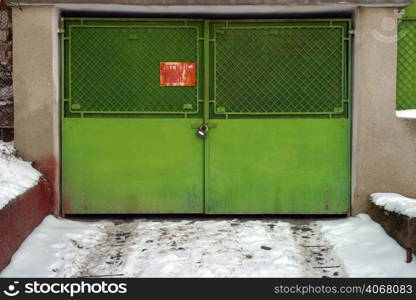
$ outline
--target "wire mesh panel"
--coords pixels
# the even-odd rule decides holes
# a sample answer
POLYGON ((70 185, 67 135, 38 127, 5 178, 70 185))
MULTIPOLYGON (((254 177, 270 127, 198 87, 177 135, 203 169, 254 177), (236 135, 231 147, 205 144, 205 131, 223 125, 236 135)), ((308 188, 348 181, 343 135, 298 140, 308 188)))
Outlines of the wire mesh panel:
POLYGON ((344 47, 344 27, 340 26, 294 26, 266 27, 217 27, 215 31, 215 78, 215 114, 280 114, 339 113, 343 111, 346 53, 344 47))
POLYGON ((415 85, 416 79, 416 19, 402 19, 399 24, 398 56, 397 84, 397 110, 416 109, 416 89, 415 85))
POLYGON ((0 11, 0 50, 1 54, 0 57, 0 140, 8 141, 13 140, 14 112, 12 78, 12 35, 11 28, 12 24, 11 19, 11 10, 8 8, 0 11))
POLYGON ((69 86, 70 109, 74 112, 101 113, 186 113, 198 112, 198 86, 176 87, 170 87, 160 86, 160 62, 198 62, 198 27, 128 26, 86 26, 74 25, 69 28, 70 45, 69 50, 69 86))

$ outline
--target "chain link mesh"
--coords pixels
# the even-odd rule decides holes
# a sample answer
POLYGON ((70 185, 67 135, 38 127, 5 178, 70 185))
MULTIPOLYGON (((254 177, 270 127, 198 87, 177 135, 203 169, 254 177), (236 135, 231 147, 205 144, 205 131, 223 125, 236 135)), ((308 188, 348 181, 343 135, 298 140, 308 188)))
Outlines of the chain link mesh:
POLYGON ((415 86, 416 78, 416 20, 410 20, 402 19, 399 24, 398 56, 397 84, 397 110, 416 109, 416 90, 415 86))
POLYGON ((271 29, 265 28, 235 29, 217 28, 216 33, 216 112, 231 113, 315 113, 334 112, 343 108, 343 66, 344 62, 342 41, 343 37, 343 30, 337 27, 325 28, 312 28, 287 27, 271 29))
POLYGON ((9 8, 5 8, 0 11, 0 140, 9 141, 13 139, 13 125, 14 121, 13 104, 12 77, 12 47, 11 16, 11 12, 9 8))
POLYGON ((80 106, 80 111, 95 112, 184 112, 184 104, 192 104, 192 109, 187 111, 196 111, 197 103, 197 87, 161 87, 159 80, 159 62, 197 62, 197 30, 193 28, 127 28, 105 27, 72 27, 71 32, 70 62, 71 72, 71 102, 80 106))

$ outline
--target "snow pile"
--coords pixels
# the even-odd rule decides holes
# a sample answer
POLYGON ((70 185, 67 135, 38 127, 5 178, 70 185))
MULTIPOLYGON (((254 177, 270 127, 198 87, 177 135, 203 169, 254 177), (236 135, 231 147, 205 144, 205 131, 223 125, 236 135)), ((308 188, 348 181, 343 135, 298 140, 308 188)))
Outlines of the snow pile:
POLYGON ((0 277, 61 277, 63 270, 78 269, 82 266, 71 263, 78 257, 87 254, 90 247, 102 238, 101 228, 104 225, 100 222, 78 222, 62 219, 58 219, 52 216, 47 216, 43 221, 29 236, 23 243, 13 257, 10 264, 0 273, 0 277))
POLYGON ((401 118, 416 119, 416 109, 409 109, 407 110, 400 110, 396 111, 396 117, 401 118))
POLYGON ((31 166, 31 163, 23 161, 22 159, 14 156, 15 152, 13 142, 8 142, 8 143, 0 141, 0 209, 4 207, 11 200, 23 193, 28 189, 36 185, 41 175, 38 171, 31 166))
POLYGON ((396 193, 374 193, 370 195, 370 196, 373 203, 379 206, 382 206, 385 210, 398 213, 410 217, 416 217, 416 199, 408 198, 396 193))
POLYGON ((12 142, 4 142, 0 140, 0 155, 5 156, 11 156, 15 154, 14 143, 12 142))
POLYGON ((361 215, 340 220, 330 221, 318 221, 325 238, 334 246, 334 250, 343 262, 347 272, 352 277, 416 277, 416 261, 409 263, 405 263, 405 251, 395 240, 388 236, 380 225, 375 222, 366 214, 359 214, 361 215))

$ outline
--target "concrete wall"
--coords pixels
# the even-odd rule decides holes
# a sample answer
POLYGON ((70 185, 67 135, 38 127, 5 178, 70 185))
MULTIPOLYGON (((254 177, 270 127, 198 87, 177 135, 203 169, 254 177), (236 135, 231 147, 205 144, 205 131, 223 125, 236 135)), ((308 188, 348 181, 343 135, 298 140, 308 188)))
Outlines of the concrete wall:
POLYGON ((58 44, 58 13, 53 6, 34 7, 14 8, 12 13, 13 27, 13 69, 15 109, 15 145, 19 153, 25 160, 34 161, 36 166, 46 177, 50 184, 55 205, 52 210, 58 214, 59 194, 59 105, 58 44))
POLYGON ((395 117, 396 98, 396 54, 397 50, 396 35, 396 22, 397 14, 394 9, 386 8, 359 8, 356 13, 354 57, 353 132, 353 151, 352 214, 369 210, 368 194, 375 192, 396 192, 407 196, 416 197, 416 120, 399 119, 395 117))
POLYGON ((404 248, 409 249, 416 255, 416 218, 412 218, 401 214, 385 210, 384 207, 376 205, 370 201, 369 208, 369 214, 372 219, 380 224, 386 232, 388 234, 393 238, 404 248))

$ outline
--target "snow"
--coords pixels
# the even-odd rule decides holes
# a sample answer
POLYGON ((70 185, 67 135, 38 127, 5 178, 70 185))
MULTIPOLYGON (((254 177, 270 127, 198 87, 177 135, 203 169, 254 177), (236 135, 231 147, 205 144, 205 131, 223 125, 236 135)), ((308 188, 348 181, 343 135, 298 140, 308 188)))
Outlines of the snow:
POLYGON ((102 234, 100 229, 103 225, 99 222, 98 223, 78 222, 62 219, 58 219, 52 216, 47 216, 43 221, 29 236, 14 255, 12 259, 12 263, 0 273, 0 277, 55 277, 59 275, 57 271, 68 265, 68 263, 75 259, 77 256, 81 256, 87 247, 95 244, 100 238, 102 234), (78 240, 83 243, 85 247, 84 249, 80 248, 78 240))
POLYGON ((10 201, 26 191, 28 189, 36 185, 42 174, 32 167, 30 162, 23 161, 21 158, 15 157, 15 151, 13 142, 4 142, 0 141, 0 209, 7 205, 10 201))
POLYGON ((416 109, 409 109, 407 110, 400 110, 396 111, 396 117, 401 118, 416 119, 416 109))
POLYGON ((242 223, 237 223, 231 220, 225 221, 195 221, 191 220, 167 221, 138 220, 134 222, 115 226, 107 221, 89 223, 70 221, 48 216, 43 222, 25 241, 13 258, 9 266, 0 273, 0 277, 64 277, 116 275, 121 274, 125 277, 292 277, 301 276, 300 251, 296 248, 289 222, 273 222, 273 229, 264 221, 249 221, 242 223), (105 231, 106 227, 112 227, 115 232, 110 233, 105 231), (117 258, 126 255, 124 264, 117 258), (110 234, 117 239, 108 239, 110 234), (132 231, 126 236, 127 228, 132 231))
POLYGON ((149 222, 143 221, 138 223, 138 232, 146 232, 146 235, 139 235, 132 247, 133 253, 140 253, 140 255, 131 255, 127 261, 124 274, 130 277, 297 277, 301 275, 301 268, 300 263, 301 257, 293 239, 290 224, 278 221, 272 231, 265 222, 257 221, 249 221, 233 226, 229 220, 219 221, 213 221, 198 221, 188 225, 189 221, 173 222, 149 222), (161 235, 176 235, 181 234, 182 238, 173 244, 169 239, 160 239, 161 235), (169 251, 174 247, 179 251, 169 251))
POLYGON ((408 198, 396 193, 374 193, 370 195, 370 196, 373 203, 384 208, 385 210, 398 213, 410 217, 416 217, 416 199, 408 198))
POLYGON ((405 250, 386 234, 381 227, 366 215, 362 215, 334 220, 313 221, 288 219, 283 221, 276 218, 260 219, 139 219, 92 221, 74 221, 48 216, 25 241, 13 257, 11 263, 0 273, 0 277, 82 277, 86 276, 139 277, 323 277, 320 275, 334 275, 356 277, 416 277, 416 261, 405 264, 405 250), (334 269, 335 265, 339 265, 339 269, 334 269), (324 266, 330 266, 326 271, 324 266))
POLYGON ((365 214, 360 214, 355 217, 352 217, 340 220, 318 222, 324 235, 331 244, 334 245, 334 250, 343 262, 347 272, 352 277, 416 277, 416 263, 415 258, 412 263, 405 263, 405 251, 395 240, 388 236, 380 225, 371 220, 369 216, 365 214))

